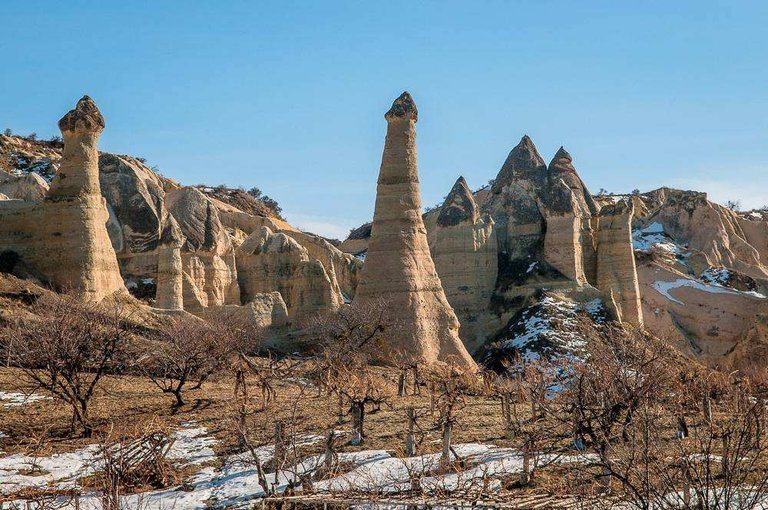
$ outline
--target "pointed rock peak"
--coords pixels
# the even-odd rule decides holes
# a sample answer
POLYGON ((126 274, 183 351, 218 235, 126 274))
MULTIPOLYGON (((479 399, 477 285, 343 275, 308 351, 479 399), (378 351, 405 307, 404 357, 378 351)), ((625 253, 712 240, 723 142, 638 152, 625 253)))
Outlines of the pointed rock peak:
POLYGON ((560 159, 565 159, 569 161, 570 162, 574 161, 573 160, 570 154, 565 150, 563 146, 561 146, 557 152, 554 157, 555 160, 560 159))
POLYGON ((478 213, 478 208, 473 195, 463 176, 458 178, 456 182, 447 196, 440 210, 437 221, 440 226, 452 226, 467 221, 474 223, 477 221, 478 213))
POLYGON ((574 172, 576 171, 572 163, 573 160, 570 154, 561 146, 550 163, 549 168, 550 172, 555 171, 567 171, 574 172))
POLYGON ((391 108, 385 115, 385 119, 389 120, 397 118, 401 118, 413 120, 414 122, 418 120, 418 112, 415 104, 410 94, 406 90, 394 101, 391 108))
POLYGON ((59 127, 62 132, 96 132, 100 131, 104 128, 105 123, 102 115, 95 103, 89 96, 85 95, 78 102, 75 108, 63 116, 59 123, 59 127))
POLYGON ((525 179, 542 180, 546 172, 546 164, 541 156, 532 140, 528 135, 524 135, 520 141, 512 150, 509 154, 497 176, 492 187, 492 191, 496 193, 501 192, 502 188, 517 179, 525 179))

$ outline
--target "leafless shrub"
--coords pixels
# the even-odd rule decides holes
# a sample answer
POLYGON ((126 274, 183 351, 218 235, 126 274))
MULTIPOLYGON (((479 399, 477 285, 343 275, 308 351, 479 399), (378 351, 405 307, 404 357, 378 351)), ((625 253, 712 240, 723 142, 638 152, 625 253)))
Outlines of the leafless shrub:
POLYGON ((442 450, 440 462, 441 471, 447 471, 451 463, 451 453, 455 459, 460 460, 459 456, 452 447, 452 437, 453 429, 457 422, 459 412, 466 406, 466 397, 473 392, 478 392, 481 388, 479 381, 475 372, 471 369, 451 364, 437 364, 431 368, 426 375, 434 403, 439 413, 438 425, 442 431, 442 450))
POLYGON ((145 375, 164 393, 168 393, 174 397, 173 407, 180 407, 184 405, 184 388, 199 389, 206 380, 226 366, 249 339, 256 336, 257 331, 246 323, 233 318, 221 318, 213 317, 206 321, 190 316, 183 316, 170 319, 158 332, 144 341, 136 344, 135 366, 145 375))
POLYGON ((83 430, 83 436, 90 437, 94 429, 89 412, 89 405, 97 387, 106 373, 123 368, 123 355, 129 335, 129 327, 125 321, 124 312, 119 304, 101 306, 83 303, 73 295, 58 295, 37 301, 31 311, 41 319, 34 321, 20 320, 7 324, 3 333, 7 340, 9 362, 22 369, 26 378, 37 388, 71 407, 73 429, 76 422, 83 430))
POLYGON ((104 510, 119 510, 125 506, 122 498, 124 494, 142 489, 146 487, 161 488, 177 481, 176 474, 166 459, 173 442, 168 432, 154 422, 149 422, 127 429, 117 429, 113 426, 99 439, 97 456, 101 469, 90 482, 100 493, 100 501, 104 510))

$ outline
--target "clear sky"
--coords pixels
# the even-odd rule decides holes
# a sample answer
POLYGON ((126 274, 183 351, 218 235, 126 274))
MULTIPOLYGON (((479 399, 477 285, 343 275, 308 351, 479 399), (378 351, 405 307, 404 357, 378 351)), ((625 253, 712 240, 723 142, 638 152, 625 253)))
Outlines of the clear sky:
POLYGON ((473 1, 459 2, 327 1, 43 1, 0 1, 0 127, 47 137, 57 133, 56 122, 85 92, 95 98, 108 123, 100 144, 103 150, 145 157, 166 175, 183 183, 257 187, 280 202, 289 221, 302 228, 338 238, 371 217, 385 128, 384 113, 403 89, 411 92, 419 108, 418 149, 424 205, 439 202, 460 174, 476 189, 496 175, 509 150, 528 132, 547 161, 564 144, 591 191, 627 192, 635 188, 645 191, 664 185, 707 191, 714 200, 740 199, 746 208, 768 203, 768 1, 473 1))

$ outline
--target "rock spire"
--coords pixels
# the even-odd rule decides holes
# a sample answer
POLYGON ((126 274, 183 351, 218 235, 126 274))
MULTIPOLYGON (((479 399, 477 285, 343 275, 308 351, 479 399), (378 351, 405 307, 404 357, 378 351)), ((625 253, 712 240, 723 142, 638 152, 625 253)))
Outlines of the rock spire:
POLYGON ((353 305, 361 305, 370 300, 384 298, 401 326, 389 340, 387 347, 394 351, 408 355, 419 361, 429 363, 440 361, 451 362, 470 367, 475 365, 459 337, 459 321, 447 300, 430 253, 425 226, 422 218, 415 138, 415 125, 418 116, 416 107, 410 95, 405 91, 394 103, 385 116, 388 126, 378 183, 371 239, 353 305))
POLYGON ((96 105, 90 97, 85 96, 58 123, 63 136, 64 146, 60 168, 47 193, 43 203, 45 214, 49 219, 51 231, 41 240, 56 257, 41 257, 40 271, 55 285, 83 293, 86 298, 97 301, 119 290, 124 290, 116 255, 109 237, 106 226, 109 215, 99 184, 98 150, 97 146, 99 137, 104 126, 104 120, 96 105))
POLYGON ((541 187, 546 177, 547 167, 545 162, 539 153, 532 140, 528 135, 524 135, 521 140, 511 151, 494 181, 492 188, 493 193, 501 193, 504 187, 514 182, 518 184, 522 181, 530 181, 530 184, 536 187, 541 187))

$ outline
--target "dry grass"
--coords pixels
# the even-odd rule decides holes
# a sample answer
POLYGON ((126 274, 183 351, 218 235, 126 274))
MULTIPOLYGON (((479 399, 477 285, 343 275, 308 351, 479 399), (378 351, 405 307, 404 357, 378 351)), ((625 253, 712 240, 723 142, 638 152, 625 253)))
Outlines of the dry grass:
MULTIPOLYGON (((149 380, 139 377, 107 376, 93 400, 92 414, 96 427, 95 434, 106 433, 110 424, 127 426, 151 418, 170 428, 181 427, 184 422, 192 422, 207 428, 219 441, 219 449, 234 448, 232 401, 234 378, 228 374, 206 383, 201 389, 188 392, 188 405, 176 410, 171 408, 172 399, 159 391, 149 380)), ((9 453, 25 451, 37 444, 42 435, 45 439, 39 454, 74 450, 94 441, 70 436, 71 418, 69 408, 53 400, 40 400, 16 407, 0 407, 0 428, 8 437, 0 439, 0 448, 9 453)), ((344 424, 337 424, 337 402, 324 394, 319 396, 314 387, 301 388, 297 383, 282 381, 276 384, 277 399, 265 412, 257 413, 257 423, 264 425, 253 431, 260 436, 255 439, 268 442, 271 438, 274 419, 289 417, 298 398, 296 428, 298 434, 322 434, 330 428, 345 430, 351 427, 348 416, 344 424)), ((405 445, 406 407, 413 406, 424 416, 419 422, 424 434, 420 447, 421 453, 439 451, 440 432, 435 425, 437 414, 430 418, 430 397, 424 387, 420 396, 393 397, 390 405, 384 404, 379 412, 367 413, 365 421, 366 439, 359 448, 345 447, 345 452, 360 449, 383 449, 397 451, 405 445)), ((465 408, 459 411, 458 425, 455 431, 455 442, 491 442, 501 446, 505 442, 498 402, 488 397, 469 397, 465 408)), ((4 391, 30 393, 34 388, 25 381, 21 370, 0 367, 0 388, 4 391)), ((380 368, 392 381, 396 385, 397 371, 380 368)), ((257 383, 249 378, 249 383, 257 383)))

